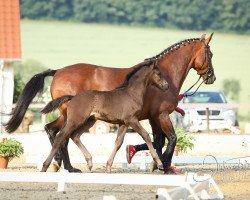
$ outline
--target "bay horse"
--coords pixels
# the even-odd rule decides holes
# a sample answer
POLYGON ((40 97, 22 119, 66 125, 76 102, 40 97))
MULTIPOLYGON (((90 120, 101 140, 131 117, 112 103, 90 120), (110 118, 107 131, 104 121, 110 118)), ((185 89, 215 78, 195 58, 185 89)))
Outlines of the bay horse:
MULTIPOLYGON (((171 165, 171 161, 176 143, 176 135, 171 121, 169 116, 174 110, 178 103, 178 99, 179 93, 184 81, 187 76, 190 69, 196 70, 198 75, 202 78, 205 84, 213 84, 216 79, 212 63, 212 53, 210 49, 209 44, 212 38, 213 34, 206 38, 204 33, 200 38, 195 38, 187 39, 172 45, 157 55, 151 58, 157 65, 162 74, 169 84, 169 90, 165 92, 157 90, 153 87, 149 87, 147 91, 147 96, 153 97, 145 100, 145 104, 143 110, 140 120, 148 119, 151 125, 154 138, 153 144, 156 149, 157 153, 165 164, 165 168, 171 165), (169 142, 165 151, 162 155, 162 148, 165 142, 165 137, 169 142)), ((37 93, 42 92, 44 84, 45 77, 49 76, 53 76, 51 87, 51 95, 53 99, 66 95, 75 95, 86 90, 112 90, 122 83, 125 77, 134 68, 112 68, 83 63, 72 65, 56 70, 48 70, 35 75, 31 79, 25 86, 11 114, 10 120, 5 125, 6 132, 13 132, 19 126, 28 107, 37 93)), ((62 126, 64 121, 67 105, 63 104, 59 109, 61 114, 57 120, 45 125, 45 129, 52 144, 53 139, 62 126)), ((61 166, 62 158, 64 162, 64 168, 71 172, 80 171, 72 167, 67 150, 68 140, 64 144, 55 158, 55 165, 57 168, 61 166)))
POLYGON ((92 157, 84 145, 81 143, 80 138, 81 134, 93 126, 96 120, 100 120, 119 125, 119 128, 114 150, 107 163, 106 171, 110 172, 113 161, 116 153, 122 144, 125 133, 128 126, 131 126, 135 131, 139 133, 146 143, 154 160, 157 164, 159 168, 163 168, 162 162, 155 151, 148 133, 146 131, 139 122, 140 116, 142 112, 145 98, 149 98, 146 94, 147 87, 150 85, 165 92, 168 88, 168 83, 161 75, 160 71, 156 67, 156 63, 151 61, 145 61, 136 66, 126 77, 124 83, 119 87, 110 91, 101 91, 91 90, 82 92, 74 96, 70 95, 63 96, 56 99, 47 104, 41 112, 46 114, 56 109, 67 101, 67 113, 65 117, 65 124, 56 136, 50 153, 43 165, 42 172, 45 172, 49 166, 53 158, 61 145, 69 136, 76 143, 83 153, 87 162, 90 171, 92 167, 92 157))

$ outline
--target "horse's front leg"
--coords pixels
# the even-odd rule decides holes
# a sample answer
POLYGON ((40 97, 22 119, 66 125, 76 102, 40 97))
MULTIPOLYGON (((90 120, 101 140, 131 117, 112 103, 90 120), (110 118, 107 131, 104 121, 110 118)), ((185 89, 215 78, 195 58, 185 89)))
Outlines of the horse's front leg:
MULTIPOLYGON (((160 126, 159 122, 158 122, 153 119, 149 119, 150 124, 152 129, 153 137, 153 145, 156 150, 157 154, 161 160, 162 162, 162 148, 163 148, 165 144, 165 140, 166 138, 165 134, 162 130, 160 126)), ((152 172, 157 169, 157 165, 155 161, 152 161, 150 165, 150 172, 152 172)))
POLYGON ((133 119, 133 120, 128 122, 128 126, 129 125, 137 132, 138 132, 146 143, 154 160, 157 164, 157 167, 160 169, 164 168, 163 167, 162 163, 155 150, 152 143, 151 138, 150 138, 148 133, 147 132, 141 125, 137 119, 133 119))
POLYGON ((164 112, 159 115, 159 120, 161 128, 166 135, 166 136, 168 140, 168 144, 166 149, 162 156, 162 159, 164 167, 165 172, 168 173, 173 171, 169 168, 171 165, 172 159, 174 151, 176 145, 177 137, 174 130, 173 126, 168 113, 167 113, 164 112))
POLYGON ((117 152, 120 148, 123 143, 125 135, 127 128, 125 125, 121 125, 118 130, 117 137, 116 139, 114 148, 107 162, 106 167, 106 172, 110 173, 111 172, 111 168, 116 154, 117 152))

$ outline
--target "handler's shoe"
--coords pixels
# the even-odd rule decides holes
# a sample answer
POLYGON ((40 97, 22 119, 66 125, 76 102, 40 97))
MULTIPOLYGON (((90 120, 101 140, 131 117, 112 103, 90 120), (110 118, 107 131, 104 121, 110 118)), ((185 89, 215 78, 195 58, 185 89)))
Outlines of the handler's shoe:
POLYGON ((127 162, 130 164, 133 157, 136 153, 137 152, 134 147, 133 145, 127 145, 126 148, 127 162))
POLYGON ((176 174, 180 173, 180 170, 179 170, 172 166, 168 166, 164 171, 164 174, 176 174))

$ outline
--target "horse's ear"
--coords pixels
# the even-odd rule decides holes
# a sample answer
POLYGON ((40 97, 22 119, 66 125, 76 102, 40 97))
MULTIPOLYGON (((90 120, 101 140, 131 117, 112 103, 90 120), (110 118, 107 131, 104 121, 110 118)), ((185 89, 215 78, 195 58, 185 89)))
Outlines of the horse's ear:
POLYGON ((205 41, 206 45, 208 45, 212 38, 214 33, 212 33, 205 41))
POLYGON ((201 40, 205 40, 206 34, 204 34, 201 36, 201 40))

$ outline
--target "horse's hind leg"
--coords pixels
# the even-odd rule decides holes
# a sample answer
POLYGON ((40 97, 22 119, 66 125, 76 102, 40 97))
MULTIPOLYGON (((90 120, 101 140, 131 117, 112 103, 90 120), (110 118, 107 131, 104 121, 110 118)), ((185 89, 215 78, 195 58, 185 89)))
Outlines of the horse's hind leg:
POLYGON ((114 159, 115 156, 117 152, 120 148, 124 140, 125 135, 127 128, 125 125, 121 125, 118 130, 117 137, 115 143, 114 149, 113 149, 112 153, 109 158, 106 165, 106 172, 110 173, 111 171, 111 167, 113 163, 114 159))
POLYGON ((82 128, 78 129, 71 137, 71 138, 75 144, 76 144, 83 154, 87 163, 90 172, 93 166, 92 160, 92 156, 91 155, 87 149, 83 144, 80 139, 80 135, 81 136, 83 132, 85 132, 89 131, 90 128, 94 125, 96 121, 95 119, 90 117, 87 121, 82 128))
MULTIPOLYGON (((55 161, 53 164, 54 171, 56 172, 60 169, 63 159, 64 168, 70 172, 80 172, 82 171, 78 169, 73 167, 70 162, 68 151, 68 145, 69 139, 65 139, 67 140, 63 143, 54 157, 55 161)), ((56 135, 64 124, 64 117, 61 115, 59 118, 54 121, 50 123, 45 125, 45 129, 49 138, 51 145, 53 145, 56 135)))

